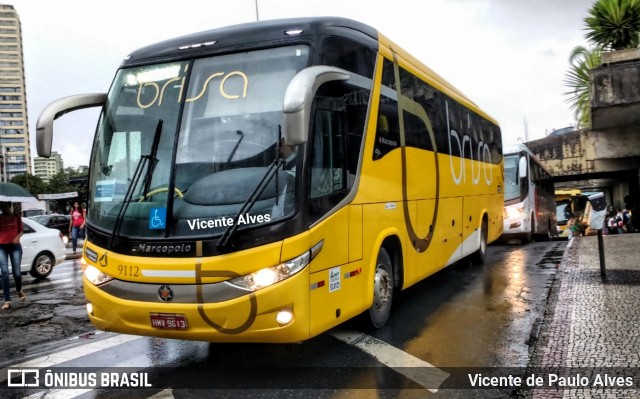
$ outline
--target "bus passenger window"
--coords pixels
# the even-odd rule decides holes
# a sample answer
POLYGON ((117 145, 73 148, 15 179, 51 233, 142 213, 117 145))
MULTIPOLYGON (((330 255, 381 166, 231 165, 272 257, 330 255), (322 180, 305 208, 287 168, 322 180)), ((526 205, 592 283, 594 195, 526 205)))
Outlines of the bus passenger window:
POLYGON ((399 126, 397 105, 397 101, 381 96, 380 105, 380 113, 378 117, 375 142, 373 156, 373 160, 377 160, 380 159, 393 150, 400 147, 399 126))
POLYGON ((344 139, 341 132, 337 126, 334 126, 331 111, 318 110, 316 114, 315 123, 315 129, 311 170, 311 185, 310 198, 316 198, 328 195, 334 192, 345 188, 343 145, 344 139))
POLYGON ((319 219, 344 199, 352 188, 356 180, 363 135, 365 127, 370 91, 362 87, 343 83, 332 82, 322 85, 314 101, 315 109, 312 124, 311 138, 310 142, 311 148, 309 196, 310 202, 309 214, 311 223, 319 219))

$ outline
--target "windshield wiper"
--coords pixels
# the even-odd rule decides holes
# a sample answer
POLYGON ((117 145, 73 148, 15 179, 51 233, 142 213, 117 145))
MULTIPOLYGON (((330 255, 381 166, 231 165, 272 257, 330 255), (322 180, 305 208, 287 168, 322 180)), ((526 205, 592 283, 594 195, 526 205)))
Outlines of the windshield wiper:
MULTIPOLYGON (((276 144, 276 155, 273 161, 269 166, 265 174, 253 190, 238 212, 233 218, 233 223, 226 228, 216 245, 219 250, 223 250, 227 248, 231 242, 232 237, 238 229, 238 222, 240 217, 251 209, 274 176, 276 176, 276 194, 277 192, 277 173, 278 169, 284 162, 279 153, 279 143, 281 134, 279 125, 278 141, 276 144)), ((243 132, 238 131, 240 135, 243 132)), ((242 140, 242 137, 238 143, 242 140)))
POLYGON ((157 155, 158 148, 163 125, 163 120, 159 119, 154 135, 151 149, 149 154, 147 155, 149 163, 145 177, 144 183, 144 188, 142 194, 142 198, 144 199, 149 191, 154 170, 158 162, 157 155))
POLYGON ((240 135, 240 137, 230 154, 227 160, 227 163, 230 163, 238 148, 240 144, 244 137, 244 133, 240 130, 238 130, 237 129, 236 134, 240 135))
POLYGON ((259 183, 254 189, 249 197, 243 204, 238 212, 233 218, 233 222, 223 233, 216 245, 217 249, 224 249, 228 246, 233 235, 237 229, 239 224, 238 223, 240 216, 249 211, 257 201, 259 197, 267 186, 270 181, 277 172, 278 169, 282 162, 281 158, 276 158, 271 164, 259 183))
POLYGON ((161 118, 157 124, 151 149, 149 155, 141 155, 133 175, 129 186, 123 200, 123 204, 118 213, 114 226, 113 234, 111 235, 110 248, 112 248, 119 237, 119 232, 121 228, 124 217, 133 196, 134 191, 137 186, 142 174, 144 167, 147 163, 149 164, 144 182, 143 199, 148 192, 150 185, 154 168, 158 160, 156 156, 163 124, 163 120, 161 118))

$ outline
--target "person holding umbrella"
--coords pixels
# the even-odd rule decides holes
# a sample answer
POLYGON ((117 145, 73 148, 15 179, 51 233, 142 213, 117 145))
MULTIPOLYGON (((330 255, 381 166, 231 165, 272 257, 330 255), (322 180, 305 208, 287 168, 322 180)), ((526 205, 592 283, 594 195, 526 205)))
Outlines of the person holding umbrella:
POLYGON ((21 217, 12 212, 10 202, 0 202, 0 209, 2 213, 0 216, 0 267, 2 280, 4 299, 3 310, 8 310, 11 306, 11 297, 10 292, 8 263, 10 257, 12 266, 12 273, 14 278, 19 300, 23 302, 26 298, 21 286, 21 271, 22 249, 20 242, 20 238, 23 233, 23 226, 21 217))

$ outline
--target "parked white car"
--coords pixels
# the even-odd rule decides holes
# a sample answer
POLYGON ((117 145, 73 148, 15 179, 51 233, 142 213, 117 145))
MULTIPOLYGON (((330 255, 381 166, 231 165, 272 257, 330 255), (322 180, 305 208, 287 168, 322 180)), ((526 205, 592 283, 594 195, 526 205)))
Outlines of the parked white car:
POLYGON ((29 272, 33 277, 38 279, 45 278, 50 274, 55 266, 61 263, 65 260, 65 245, 62 238, 62 233, 58 230, 48 228, 32 220, 23 217, 22 220, 24 228, 24 233, 20 240, 23 250, 21 269, 23 273, 29 272))

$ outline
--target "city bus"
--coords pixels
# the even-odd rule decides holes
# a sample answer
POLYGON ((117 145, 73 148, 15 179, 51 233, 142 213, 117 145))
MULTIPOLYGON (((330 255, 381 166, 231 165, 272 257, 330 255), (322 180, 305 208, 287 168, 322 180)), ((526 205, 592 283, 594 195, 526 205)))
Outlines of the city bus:
POLYGON ((552 176, 525 144, 520 143, 516 145, 506 145, 504 151, 504 222, 502 240, 519 239, 524 242, 529 242, 534 238, 545 240, 551 239, 557 235, 556 210, 554 192, 554 185, 552 176))
POLYGON ((81 94, 54 101, 41 113, 37 127, 37 146, 40 156, 50 155, 54 120, 72 110, 98 106, 101 110, 90 159, 87 236, 83 250, 83 281, 89 318, 98 329, 141 335, 219 342, 297 342, 309 339, 357 315, 368 329, 386 325, 395 294, 464 257, 483 262, 488 244, 499 238, 502 230, 502 145, 499 124, 437 74, 374 29, 356 21, 330 17, 262 21, 212 30, 172 39, 134 51, 123 60, 108 93, 81 94))

